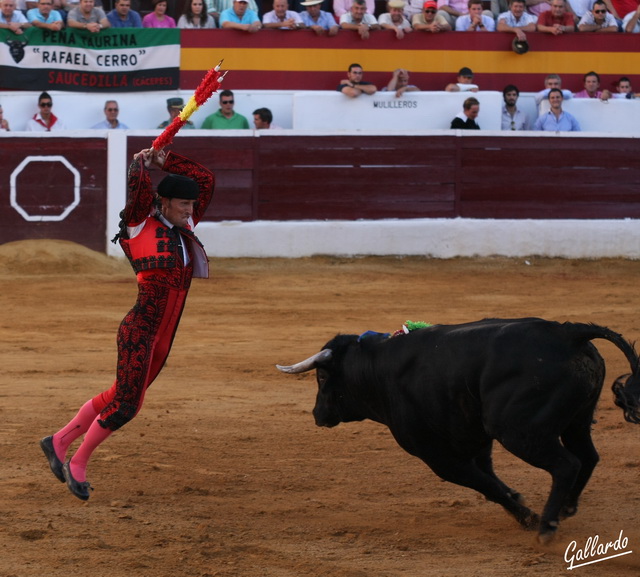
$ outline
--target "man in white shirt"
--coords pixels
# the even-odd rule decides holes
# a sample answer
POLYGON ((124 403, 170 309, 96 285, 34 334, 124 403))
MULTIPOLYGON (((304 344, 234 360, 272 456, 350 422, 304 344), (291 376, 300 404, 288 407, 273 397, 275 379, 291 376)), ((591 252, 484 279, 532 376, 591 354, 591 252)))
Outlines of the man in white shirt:
POLYGON ((504 104, 502 108, 502 121, 501 126, 502 130, 520 131, 529 129, 529 123, 527 115, 521 110, 517 109, 517 101, 519 97, 519 89, 514 85, 507 85, 503 90, 503 94, 504 104))
POLYGON ((293 30, 306 27, 305 26, 299 13, 288 10, 288 0, 273 0, 273 10, 264 14, 262 21, 264 29, 274 29, 293 30))
POLYGON ((357 31, 362 39, 369 39, 369 30, 378 30, 381 28, 372 14, 367 13, 367 8, 365 0, 353 0, 353 4, 351 5, 350 12, 343 14, 340 18, 340 27, 343 29, 357 31))
POLYGON ((509 11, 501 14, 498 18, 497 23, 497 31, 502 32, 514 32, 519 40, 526 43, 526 32, 536 32, 537 17, 525 12, 526 5, 524 0, 511 0, 510 3, 509 11))

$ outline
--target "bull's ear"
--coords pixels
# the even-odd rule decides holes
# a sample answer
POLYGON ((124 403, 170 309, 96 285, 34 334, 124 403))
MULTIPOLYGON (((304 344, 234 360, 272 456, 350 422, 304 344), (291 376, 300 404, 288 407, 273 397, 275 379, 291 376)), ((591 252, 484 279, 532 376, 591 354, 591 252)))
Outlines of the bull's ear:
POLYGON ((305 360, 293 365, 289 366, 276 365, 276 368, 282 372, 289 374, 297 374, 309 371, 314 369, 318 363, 326 362, 332 358, 332 349, 324 349, 305 360))

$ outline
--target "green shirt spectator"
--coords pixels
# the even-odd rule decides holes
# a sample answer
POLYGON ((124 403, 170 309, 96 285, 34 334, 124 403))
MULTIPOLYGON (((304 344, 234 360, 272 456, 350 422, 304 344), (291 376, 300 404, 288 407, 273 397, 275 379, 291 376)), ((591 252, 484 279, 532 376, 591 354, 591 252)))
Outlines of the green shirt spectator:
POLYGON ((233 111, 234 103, 234 95, 232 91, 228 90, 224 90, 219 94, 220 109, 206 118, 202 126, 203 129, 249 129, 249 123, 247 118, 233 111))

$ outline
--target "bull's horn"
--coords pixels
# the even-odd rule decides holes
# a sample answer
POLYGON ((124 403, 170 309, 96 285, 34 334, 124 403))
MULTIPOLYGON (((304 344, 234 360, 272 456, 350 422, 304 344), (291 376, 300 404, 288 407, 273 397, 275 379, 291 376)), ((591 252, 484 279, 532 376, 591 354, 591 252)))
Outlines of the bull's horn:
POLYGON ((305 360, 291 366, 276 365, 276 368, 282 372, 290 374, 297 374, 309 371, 315 368, 317 362, 322 362, 330 360, 332 356, 332 349, 324 349, 305 360))

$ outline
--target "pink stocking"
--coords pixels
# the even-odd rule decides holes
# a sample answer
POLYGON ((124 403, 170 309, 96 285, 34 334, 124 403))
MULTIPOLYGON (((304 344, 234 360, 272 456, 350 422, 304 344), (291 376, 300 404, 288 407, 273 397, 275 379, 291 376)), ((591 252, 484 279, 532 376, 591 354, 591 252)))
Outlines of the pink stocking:
POLYGON ((113 431, 102 427, 98 422, 98 417, 92 423, 87 432, 80 446, 70 461, 70 468, 73 478, 80 483, 86 481, 86 470, 88 462, 94 450, 105 440, 110 436, 113 431))
POLYGON ((53 436, 53 445, 56 454, 61 461, 65 462, 68 449, 72 442, 87 431, 98 414, 93 405, 93 401, 89 400, 81 407, 75 417, 64 427, 53 436))

